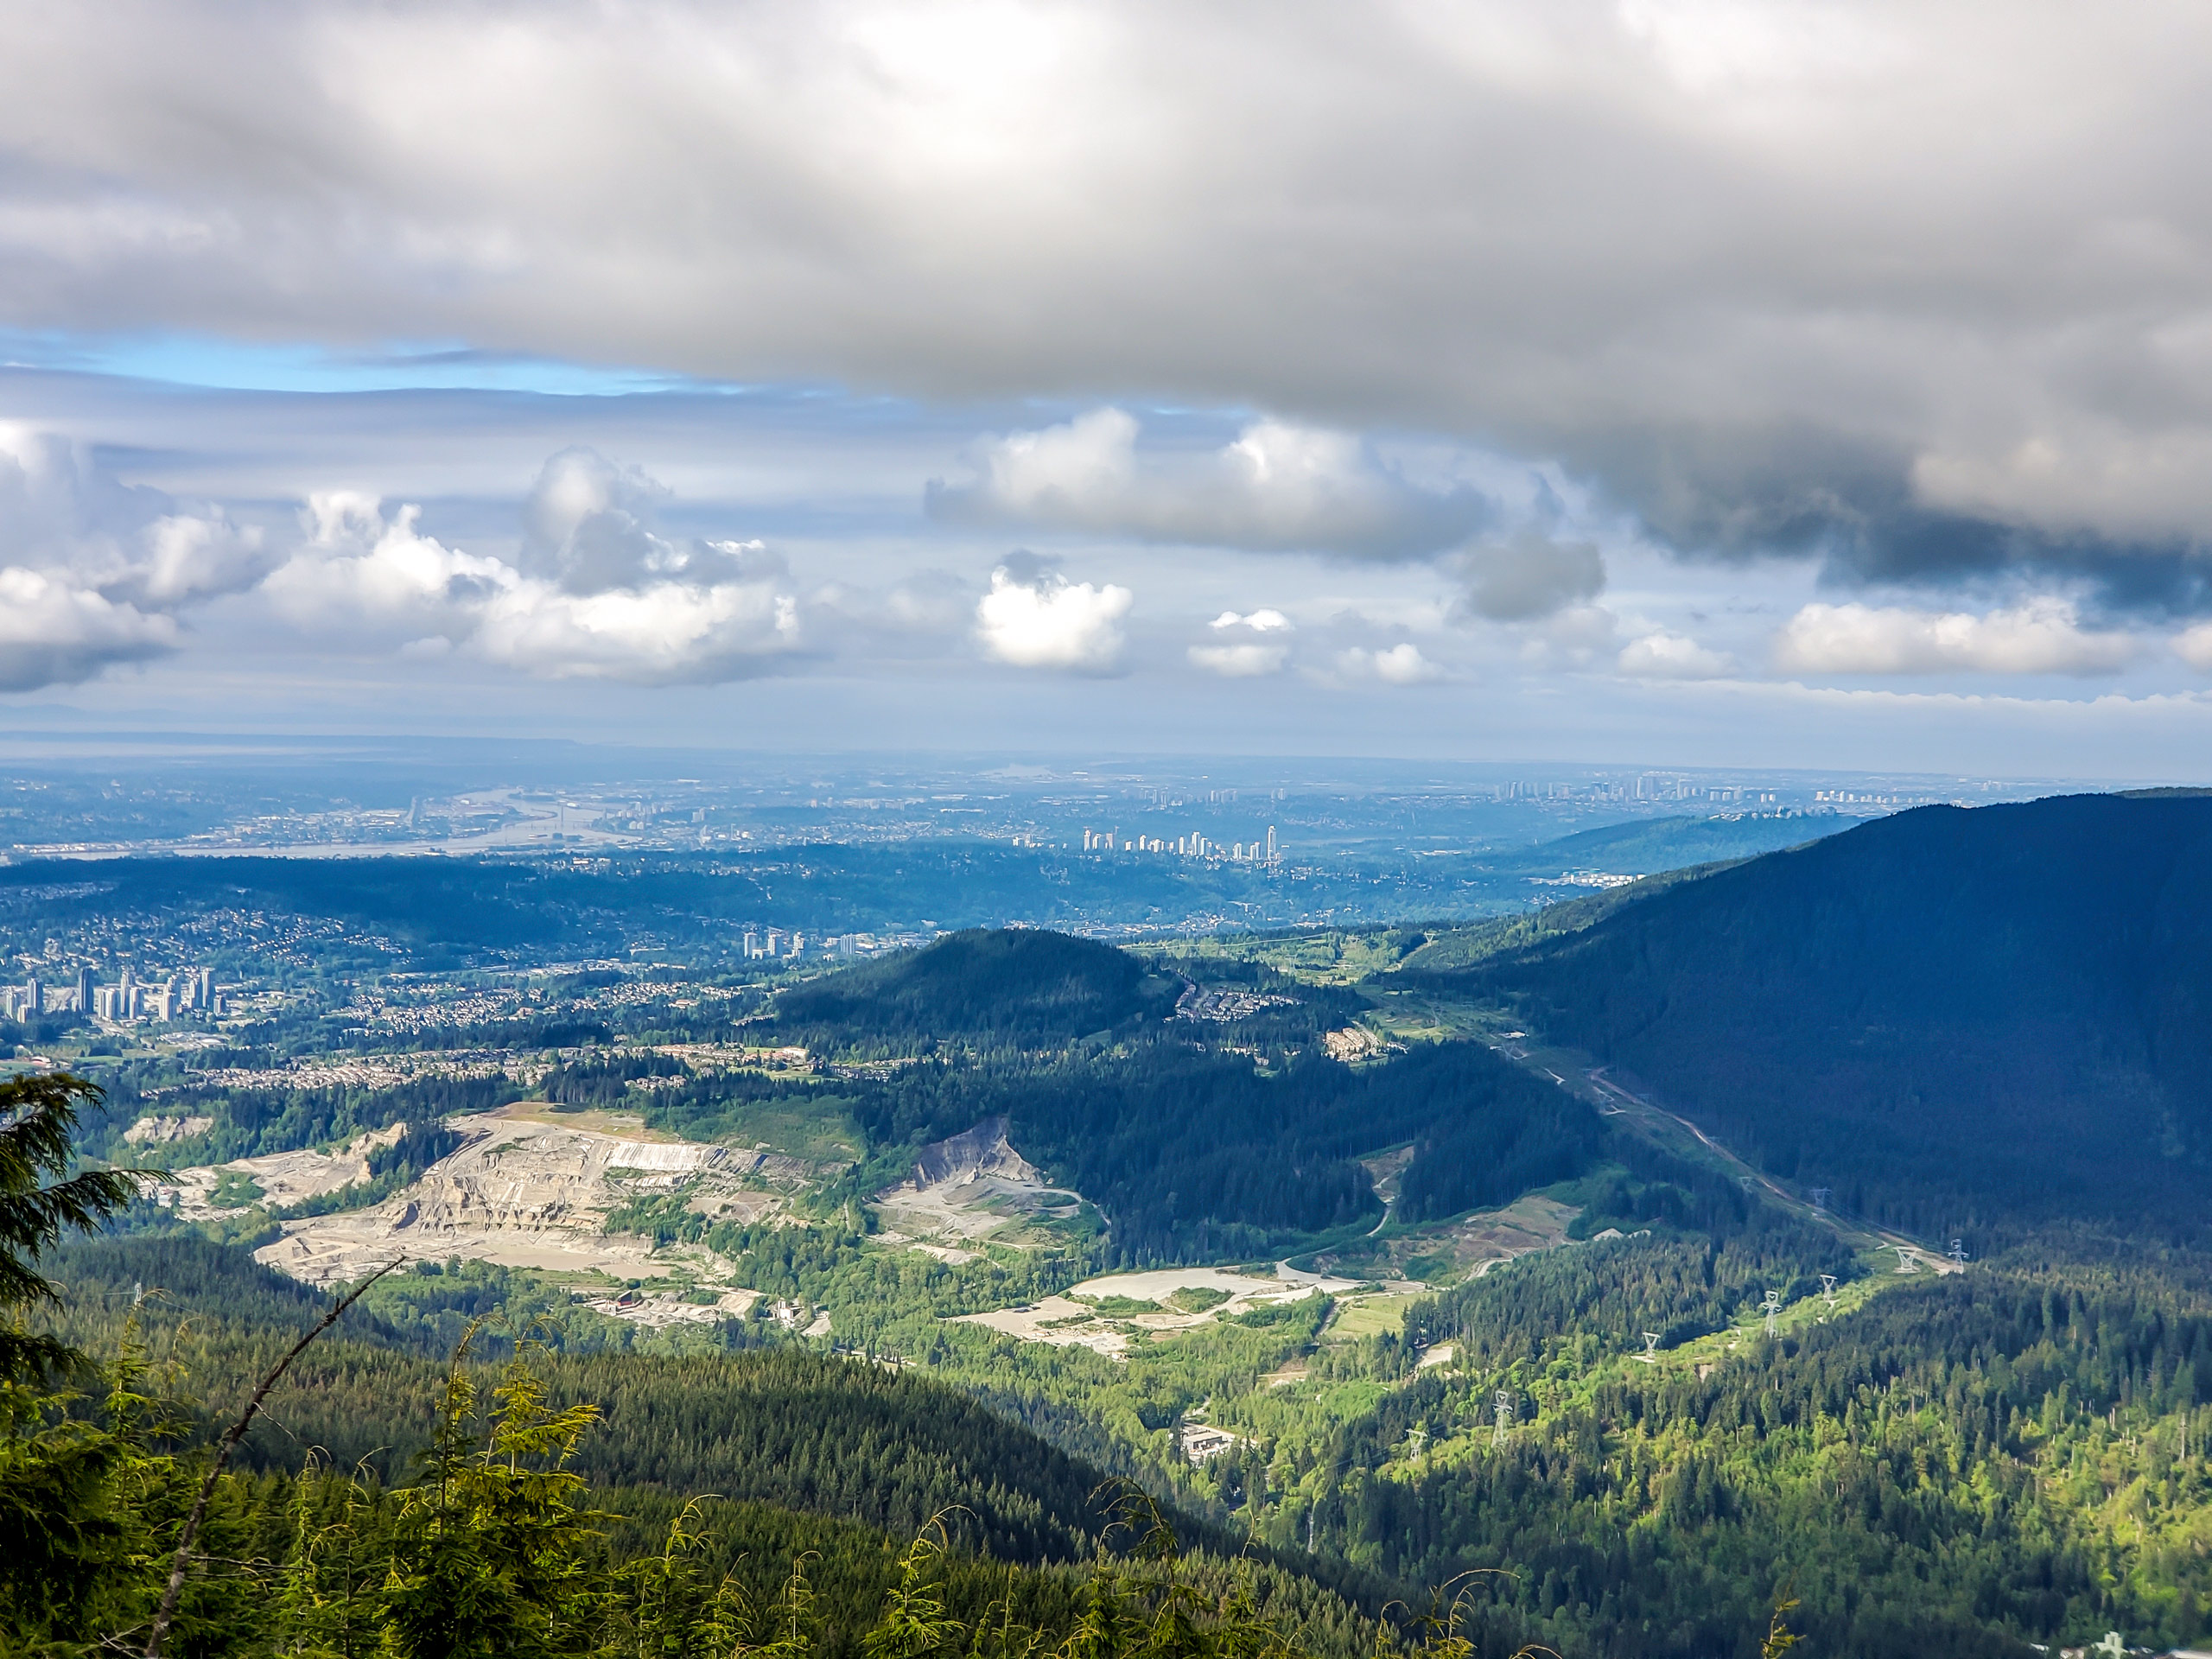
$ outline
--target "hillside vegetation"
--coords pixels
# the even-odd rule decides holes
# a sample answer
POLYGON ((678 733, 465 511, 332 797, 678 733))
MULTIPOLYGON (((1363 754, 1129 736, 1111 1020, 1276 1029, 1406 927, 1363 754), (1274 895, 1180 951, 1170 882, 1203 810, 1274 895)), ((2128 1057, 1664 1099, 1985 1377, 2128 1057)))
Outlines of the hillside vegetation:
POLYGON ((1507 999, 1545 1036, 1596 1053, 1784 1179, 1831 1188, 1846 1209, 1928 1235, 2070 1214, 2160 1231, 2196 1228, 2212 1165, 2212 799, 2081 797, 1970 810, 1925 807, 1624 903, 1583 931, 1538 940, 1464 970, 1467 990, 1507 999))
MULTIPOLYGON (((911 1534, 941 1510, 958 1508, 952 1535, 1006 1560, 1033 1564, 1088 1559, 1109 1521, 1092 1497, 1107 1476, 923 1376, 788 1348, 745 1353, 691 1357, 607 1351, 546 1355, 537 1366, 556 1405, 596 1402, 603 1419, 574 1463, 594 1484, 717 1493, 911 1534)), ((135 1287, 156 1287, 141 1325, 176 1346, 199 1393, 218 1402, 242 1394, 323 1305, 323 1297, 257 1264, 243 1250, 194 1240, 120 1240, 76 1244, 53 1260, 70 1300, 60 1332, 92 1350, 115 1346, 135 1287)), ((302 1358, 280 1420, 264 1421, 242 1447, 245 1466, 282 1471, 313 1446, 338 1468, 367 1465, 400 1480, 430 1444, 452 1326, 399 1321, 366 1310, 302 1358)), ((513 1344, 497 1338, 500 1320, 484 1344, 494 1357, 513 1344)))
MULTIPOLYGON (((245 1446, 216 1554, 287 1563, 284 1504, 342 1512, 341 1484, 289 1477, 308 1446, 362 1471, 383 1541, 438 1424, 451 1351, 480 1319, 469 1379, 489 1382, 533 1329, 545 1408, 600 1408, 569 1469, 620 1516, 588 1567, 603 1590, 653 1560, 685 1497, 726 1495, 701 1560, 736 1561, 757 1612, 817 1548, 822 1648, 880 1659, 1039 1659, 1099 1608, 1104 1480, 1136 1477, 1209 1559, 1252 1546, 1260 1593, 1317 1652, 1372 1648, 1362 1610, 1454 1580, 1479 1609, 1483 1659, 1533 1636, 1568 1659, 1751 1659, 1781 1599, 1815 1656, 2027 1656, 2027 1643, 2205 1644, 2212 1622, 2212 1273, 2197 1236, 2212 1093, 2212 800, 2170 796, 1910 813, 1744 862, 1704 865, 1491 923, 1182 939, 1136 953, 1037 931, 985 932, 691 1012, 715 1064, 669 1038, 664 1007, 597 1009, 628 1041, 547 1055, 524 1077, 293 1090, 145 1072, 148 1110, 205 1116, 207 1146, 263 1149, 402 1120, 432 1135, 435 1111, 531 1096, 531 1122, 772 1150, 805 1166, 804 1185, 709 1188, 626 1174, 607 1222, 670 1276, 620 1281, 445 1257, 390 1276, 309 1356, 245 1446), (918 1148, 1002 1122, 1010 1147, 1066 1201, 937 1233, 883 1195, 918 1196, 918 1148), (944 1639, 883 1635, 904 1541, 949 1505, 944 1639), (696 1306, 701 1322, 652 1330, 621 1319, 623 1292, 696 1306), (1637 1094, 1703 1124, 1704 1141, 1637 1094)), ((135 1236, 51 1257, 69 1293, 45 1325, 105 1355, 141 1332, 186 1367, 199 1402, 226 1402, 313 1316, 321 1299, 141 1205, 135 1236)), ((1184 1648, 1222 1659, 1268 1641, 1230 1612, 1236 1573, 1210 1559, 1174 1568, 1209 1599, 1184 1648)), ((203 1402, 175 1441, 195 1456, 217 1421, 203 1402)), ((1164 1580, 1138 1593, 1151 1617, 1173 1600, 1164 1580)))

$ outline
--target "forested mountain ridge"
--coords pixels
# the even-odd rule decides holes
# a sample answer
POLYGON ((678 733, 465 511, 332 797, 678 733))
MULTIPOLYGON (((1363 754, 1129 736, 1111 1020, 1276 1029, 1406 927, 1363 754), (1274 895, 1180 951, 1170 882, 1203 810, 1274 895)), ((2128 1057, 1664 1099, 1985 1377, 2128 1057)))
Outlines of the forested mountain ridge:
POLYGON ((1688 880, 1620 906, 1583 931, 1540 939, 1466 970, 1465 988, 1505 1000, 1542 1033, 1632 1072, 1655 1097, 1705 1123, 1780 1178, 1830 1188, 1849 1210, 1922 1233, 2056 1215, 2101 1216, 2145 1226, 2193 1225, 2212 1166, 2212 798, 2088 796, 1979 808, 1926 807, 1688 880))
POLYGON ((1005 1116, 1014 1146, 1108 1212, 1116 1255, 1129 1262, 1249 1255, 1302 1236, 1374 1222, 1382 1210, 1357 1156, 1408 1140, 1418 1147, 1413 1211, 1430 1219, 1578 1175, 1596 1162, 1602 1135, 1592 1109, 1471 1043, 1427 1045, 1384 1065, 1352 1069, 1311 1050, 1275 1055, 1264 1072, 1247 1055, 1204 1047, 1156 1030, 1133 1039, 1127 1056, 1058 1055, 966 1068, 916 1067, 859 1098, 854 1116, 878 1145, 939 1140, 989 1117, 1005 1116))

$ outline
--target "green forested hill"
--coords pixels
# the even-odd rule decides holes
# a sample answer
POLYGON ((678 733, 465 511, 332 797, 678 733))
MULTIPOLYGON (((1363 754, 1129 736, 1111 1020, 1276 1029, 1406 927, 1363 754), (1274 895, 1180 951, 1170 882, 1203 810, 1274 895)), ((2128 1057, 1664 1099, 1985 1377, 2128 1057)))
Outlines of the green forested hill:
POLYGON ((1622 904, 1586 931, 1542 939, 1467 970, 1465 984, 1516 1001, 1529 1022, 1548 1036, 1594 1052, 1783 1177, 1832 1189, 1848 1210, 1929 1234, 2069 1214, 2103 1216, 2154 1229, 2197 1226, 2212 1164, 2212 798, 2078 797, 1970 810, 1927 807, 1622 904))
POLYGON ((1112 947, 1046 930, 976 930, 955 933, 917 951, 828 976, 788 991, 776 1004, 779 1023, 792 1027, 828 1027, 847 1039, 881 1033, 911 1036, 985 1035, 1008 1041, 1069 1039, 1122 1025, 1148 1012, 1157 1018, 1173 1007, 1179 985, 1147 976, 1139 960, 1112 947))

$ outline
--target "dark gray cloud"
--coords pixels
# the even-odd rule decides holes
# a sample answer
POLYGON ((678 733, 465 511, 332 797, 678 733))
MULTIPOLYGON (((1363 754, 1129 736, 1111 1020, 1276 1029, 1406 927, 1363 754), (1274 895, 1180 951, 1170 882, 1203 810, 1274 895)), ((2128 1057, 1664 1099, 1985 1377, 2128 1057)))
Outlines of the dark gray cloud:
POLYGON ((1587 541, 1562 541, 1531 525, 1506 539, 1468 549, 1452 562, 1466 583, 1466 605, 1476 614, 1492 620, 1522 621, 1548 617, 1570 605, 1596 597, 1605 586, 1607 573, 1598 546, 1587 541))

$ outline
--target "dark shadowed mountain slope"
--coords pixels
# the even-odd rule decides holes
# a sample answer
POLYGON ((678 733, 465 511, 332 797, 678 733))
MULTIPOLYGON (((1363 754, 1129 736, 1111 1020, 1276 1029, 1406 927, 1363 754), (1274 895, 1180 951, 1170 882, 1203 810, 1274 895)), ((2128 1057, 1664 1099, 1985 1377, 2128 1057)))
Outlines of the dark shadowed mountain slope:
POLYGON ((2200 1224, 2212 1161, 2212 798, 2091 796, 1974 809, 1923 808, 1688 882, 1625 906, 1583 932, 1539 943, 1470 970, 1477 982, 1516 999, 1532 1024, 1634 1073, 1664 1103, 1703 1122, 1781 1177, 1834 1188, 1839 1204, 1922 1231, 2064 1214, 2102 1217, 2159 1230, 2200 1224))
POLYGON ((1143 963, 1115 948, 1050 931, 974 930, 952 934, 919 951, 832 976, 793 989, 779 1000, 777 1016, 785 1026, 834 1026, 845 1033, 986 1034, 1005 1039, 1075 1037, 1116 1027, 1147 1012, 1162 1017, 1173 1007, 1180 982, 1148 975, 1143 963))

